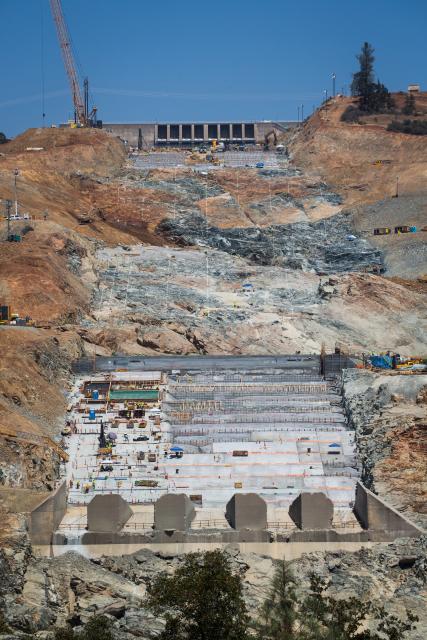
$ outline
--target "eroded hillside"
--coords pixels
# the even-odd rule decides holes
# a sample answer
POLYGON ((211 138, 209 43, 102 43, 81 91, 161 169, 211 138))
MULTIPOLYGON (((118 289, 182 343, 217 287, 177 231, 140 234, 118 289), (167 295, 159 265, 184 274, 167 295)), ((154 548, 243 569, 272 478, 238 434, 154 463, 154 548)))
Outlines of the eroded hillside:
MULTIPOLYGON (((338 341, 354 351, 396 350, 405 355, 425 352, 426 283, 416 281, 425 272, 425 232, 421 231, 427 203, 425 186, 427 143, 425 137, 388 132, 383 123, 349 124, 339 120, 350 100, 337 97, 286 138, 290 156, 276 159, 276 168, 191 168, 185 155, 182 167, 141 170, 128 156, 121 141, 102 131, 75 129, 32 129, 2 147, 0 159, 0 198, 13 198, 13 170, 20 170, 17 180, 20 211, 29 213, 32 219, 12 223, 12 231, 22 233, 22 243, 0 242, 0 301, 22 316, 32 316, 37 328, 0 327, 0 337, 4 345, 1 382, 2 424, 24 434, 58 434, 68 363, 79 354, 153 353, 241 353, 318 352, 324 343, 330 351, 338 341), (373 237, 375 226, 417 225, 417 234, 373 237), (400 197, 394 199, 397 175, 399 180, 400 197)), ((40 487, 47 483, 44 469, 39 475, 40 487)))

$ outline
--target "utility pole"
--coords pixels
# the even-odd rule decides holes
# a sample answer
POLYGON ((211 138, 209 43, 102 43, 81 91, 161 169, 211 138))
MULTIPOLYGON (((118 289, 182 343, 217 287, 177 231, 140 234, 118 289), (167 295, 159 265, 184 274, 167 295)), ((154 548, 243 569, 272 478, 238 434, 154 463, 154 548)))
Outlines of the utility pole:
POLYGON ((18 216, 18 210, 17 191, 17 177, 19 174, 19 170, 16 168, 14 171, 14 185, 15 205, 15 215, 18 216))
POLYGON ((305 105, 301 104, 301 122, 304 122, 304 106, 305 105))
POLYGON ((7 224, 7 240, 9 239, 10 233, 10 212, 12 205, 12 201, 10 200, 6 200, 5 203, 6 212, 7 224))
POLYGON ((334 99, 336 95, 335 83, 336 79, 336 74, 334 73, 336 72, 332 73, 332 93, 334 99))
POLYGON ((300 108, 299 104, 297 108, 298 114, 298 124, 300 121, 300 108))

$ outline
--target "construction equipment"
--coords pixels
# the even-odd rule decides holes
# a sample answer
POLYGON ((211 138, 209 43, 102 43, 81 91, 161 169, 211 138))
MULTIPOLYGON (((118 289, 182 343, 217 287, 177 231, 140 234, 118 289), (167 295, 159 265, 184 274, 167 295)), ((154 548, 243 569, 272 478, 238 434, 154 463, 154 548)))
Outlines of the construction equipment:
POLYGON ((387 235, 391 234, 391 229, 386 227, 382 228, 375 228, 374 231, 374 235, 387 235))
POLYGON ((264 150, 268 151, 270 148, 270 138, 273 137, 273 146, 276 147, 278 142, 277 138, 277 134, 275 129, 271 129, 266 135, 265 133, 264 142, 264 150))
POLYGON ((11 315, 11 310, 10 306, 6 305, 1 305, 0 308, 0 324, 6 324, 9 322, 11 315))
POLYGON ((422 371, 427 370, 427 358, 420 356, 403 357, 395 353, 388 352, 384 354, 372 355, 368 357, 369 364, 375 369, 384 370, 390 369, 401 372, 422 371))
POLYGON ((18 313, 12 313, 10 305, 0 305, 0 325, 8 325, 29 326, 33 326, 34 323, 30 317, 26 316, 25 318, 21 318, 18 313))
POLYGON ((93 107, 89 112, 89 85, 88 78, 84 78, 84 99, 82 96, 72 48, 71 40, 62 9, 60 0, 50 0, 50 5, 64 62, 65 67, 69 82, 74 106, 75 118, 71 126, 92 127, 102 127, 102 122, 96 119, 97 108, 93 107))
POLYGON ((396 226, 394 229, 394 234, 411 233, 416 232, 416 227, 407 225, 400 225, 402 226, 396 226))

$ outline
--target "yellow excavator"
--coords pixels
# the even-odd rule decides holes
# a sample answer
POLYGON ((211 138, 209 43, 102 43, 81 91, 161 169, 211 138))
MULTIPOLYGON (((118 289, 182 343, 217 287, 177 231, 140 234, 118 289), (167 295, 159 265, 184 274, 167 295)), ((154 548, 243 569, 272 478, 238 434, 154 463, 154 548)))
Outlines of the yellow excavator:
POLYGON ((277 138, 277 134, 275 129, 273 129, 269 131, 269 132, 265 134, 264 141, 264 150, 268 151, 271 147, 271 140, 270 142, 271 136, 273 139, 273 147, 275 148, 277 145, 278 140, 277 138))

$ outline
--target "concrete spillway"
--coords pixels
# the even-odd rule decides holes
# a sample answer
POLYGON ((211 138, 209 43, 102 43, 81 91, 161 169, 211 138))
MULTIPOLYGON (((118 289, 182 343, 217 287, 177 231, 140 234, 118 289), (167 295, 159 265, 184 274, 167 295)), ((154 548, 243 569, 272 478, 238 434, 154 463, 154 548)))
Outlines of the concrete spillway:
POLYGON ((302 491, 323 492, 334 502, 336 521, 350 521, 358 473, 356 465, 353 433, 347 426, 338 390, 318 374, 315 361, 307 358, 294 363, 290 357, 283 363, 233 358, 233 365, 221 368, 219 361, 197 358, 201 368, 166 369, 163 360, 157 359, 163 371, 148 371, 146 365, 137 370, 136 361, 130 370, 77 377, 70 416, 74 429, 68 441, 70 458, 67 468, 68 494, 71 511, 61 526, 84 531, 87 504, 97 495, 119 494, 132 505, 135 515, 129 526, 145 529, 151 526, 153 504, 167 493, 185 493, 197 506, 196 523, 209 522, 208 527, 228 527, 224 515, 226 504, 237 493, 256 493, 267 502, 268 521, 290 525, 288 507, 302 491), (135 419, 135 394, 146 395, 148 388, 157 389, 148 393, 157 397, 142 409, 143 419, 135 419), (100 453, 99 440, 101 421, 106 435, 113 431, 114 445, 111 454, 100 453))
POLYGON ((173 477, 176 486, 190 494, 198 493, 207 508, 221 507, 237 491, 258 493, 272 506, 284 508, 303 490, 325 492, 333 501, 336 508, 346 510, 353 500, 356 477, 353 434, 348 430, 337 391, 319 375, 310 370, 266 369, 228 372, 195 372, 190 375, 170 375, 162 408, 175 443, 182 445, 186 452, 182 461, 167 460, 161 464, 161 470, 169 477, 173 477))

